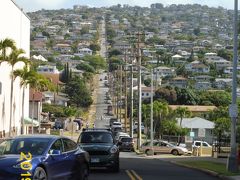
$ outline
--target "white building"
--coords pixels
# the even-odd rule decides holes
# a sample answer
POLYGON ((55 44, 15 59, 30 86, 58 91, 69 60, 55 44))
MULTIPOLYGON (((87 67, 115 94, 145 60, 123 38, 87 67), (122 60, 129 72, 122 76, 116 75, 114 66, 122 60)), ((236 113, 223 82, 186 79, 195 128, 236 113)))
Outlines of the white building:
POLYGON ((157 74, 159 78, 160 77, 171 77, 176 75, 175 69, 173 68, 165 67, 161 66, 154 69, 154 74, 157 74))
MULTIPOLYGON (((13 105, 10 104, 10 96, 11 82, 10 78, 11 68, 6 62, 2 62, 0 66, 0 70, 1 74, 0 79, 1 88, 0 95, 0 138, 4 136, 6 137, 9 133, 10 121, 10 106, 12 106, 12 121, 11 125, 12 135, 16 135, 20 134, 21 124, 20 124, 22 116, 27 118, 29 114, 29 89, 24 89, 20 87, 20 79, 18 78, 14 81, 13 88, 13 105), (22 107, 22 99, 23 89, 25 92, 24 107, 22 107), (22 108, 24 108, 24 114, 22 114, 22 108)), ((17 48, 21 48, 25 50, 26 54, 24 55, 29 58, 30 56, 30 20, 28 16, 20 9, 14 1, 10 0, 1 0, 0 13, 0 20, 1 24, 0 33, 0 40, 8 38, 13 39, 16 43, 17 48)), ((14 66, 14 69, 22 68, 23 63, 19 63, 14 66)))
POLYGON ((82 48, 78 50, 78 54, 82 54, 83 58, 85 55, 92 55, 92 50, 88 48, 82 48))
POLYGON ((40 73, 48 73, 59 74, 60 73, 57 68, 56 66, 46 65, 44 66, 40 66, 37 68, 37 72, 40 73))

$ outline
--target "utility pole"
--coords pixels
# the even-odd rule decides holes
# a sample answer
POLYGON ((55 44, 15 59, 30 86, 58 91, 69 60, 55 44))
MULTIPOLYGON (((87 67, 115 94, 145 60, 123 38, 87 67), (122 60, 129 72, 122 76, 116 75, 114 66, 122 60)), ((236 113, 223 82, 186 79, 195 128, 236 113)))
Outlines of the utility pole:
POLYGON ((150 103, 151 107, 150 122, 150 140, 151 138, 150 144, 152 151, 153 149, 153 67, 151 70, 151 105, 150 103))
POLYGON ((119 104, 120 112, 120 117, 119 115, 120 119, 120 122, 122 122, 122 83, 123 85, 122 78, 122 67, 124 66, 120 65, 120 106, 119 104))
POLYGON ((124 57, 125 61, 125 107, 124 105, 125 109, 125 133, 127 133, 127 113, 128 113, 127 109, 128 105, 127 107, 128 104, 127 91, 127 78, 128 80, 127 73, 127 61, 126 52, 126 48, 125 51, 124 57))
POLYGON ((234 7, 234 47, 233 51, 234 51, 233 61, 233 65, 232 84, 232 103, 229 107, 229 114, 231 118, 231 147, 230 154, 228 158, 227 165, 227 170, 231 172, 238 172, 238 157, 237 153, 236 134, 236 123, 238 115, 237 96, 237 75, 238 55, 238 0, 235 0, 234 7))
POLYGON ((117 75, 116 73, 116 78, 117 82, 116 80, 117 86, 117 87, 116 90, 117 88, 116 93, 117 93, 116 96, 117 100, 116 100, 117 114, 117 121, 119 118, 119 67, 118 65, 117 75))
POLYGON ((137 34, 138 38, 137 47, 137 53, 138 69, 138 134, 137 149, 140 149, 141 145, 141 138, 142 140, 141 133, 142 116, 142 98, 141 81, 141 54, 140 43, 141 35, 139 31, 137 34))
POLYGON ((131 69, 131 81, 130 85, 131 83, 130 88, 130 92, 131 90, 130 94, 131 100, 131 104, 130 107, 131 105, 130 110, 131 108, 130 113, 130 135, 133 139, 133 97, 134 99, 133 94, 133 62, 132 60, 131 69))

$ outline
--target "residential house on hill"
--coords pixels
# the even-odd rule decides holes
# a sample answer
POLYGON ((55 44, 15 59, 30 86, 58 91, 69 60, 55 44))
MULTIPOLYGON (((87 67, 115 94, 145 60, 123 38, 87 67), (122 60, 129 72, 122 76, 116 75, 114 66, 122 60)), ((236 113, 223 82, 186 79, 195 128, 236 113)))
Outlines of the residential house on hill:
POLYGON ((232 86, 232 79, 230 78, 216 78, 214 84, 214 86, 218 89, 222 89, 231 88, 232 86))
POLYGON ((183 77, 175 77, 177 78, 173 78, 172 81, 171 79, 169 84, 172 86, 180 88, 187 88, 188 84, 188 79, 183 77))

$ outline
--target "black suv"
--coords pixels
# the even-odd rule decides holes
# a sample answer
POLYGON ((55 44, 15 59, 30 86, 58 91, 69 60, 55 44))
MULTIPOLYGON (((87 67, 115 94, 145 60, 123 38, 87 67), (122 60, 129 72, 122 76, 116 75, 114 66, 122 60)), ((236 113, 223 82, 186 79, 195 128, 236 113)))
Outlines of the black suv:
POLYGON ((96 128, 92 129, 88 128, 90 129, 83 129, 83 130, 78 139, 78 143, 81 147, 82 148, 89 153, 90 157, 90 167, 106 167, 112 171, 114 172, 118 172, 119 170, 119 150, 117 146, 115 144, 112 133, 109 129, 100 129, 96 128))

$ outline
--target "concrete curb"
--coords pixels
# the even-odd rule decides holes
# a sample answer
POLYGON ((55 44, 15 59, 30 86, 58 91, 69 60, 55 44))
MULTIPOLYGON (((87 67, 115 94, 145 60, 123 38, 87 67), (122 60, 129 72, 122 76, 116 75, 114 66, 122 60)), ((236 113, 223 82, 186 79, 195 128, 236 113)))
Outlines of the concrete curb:
POLYGON ((220 174, 213 171, 200 168, 190 166, 186 165, 173 161, 168 161, 171 163, 175 165, 184 167, 189 168, 200 171, 204 173, 208 174, 212 176, 217 177, 224 180, 235 180, 233 177, 229 176, 225 176, 220 174))

